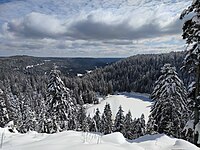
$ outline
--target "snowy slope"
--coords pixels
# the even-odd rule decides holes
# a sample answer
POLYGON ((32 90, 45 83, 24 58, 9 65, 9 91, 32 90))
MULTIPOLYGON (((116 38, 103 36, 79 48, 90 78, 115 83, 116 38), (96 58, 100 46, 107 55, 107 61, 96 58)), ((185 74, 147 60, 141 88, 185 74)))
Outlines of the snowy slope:
MULTIPOLYGON (((2 150, 45 150, 43 149, 50 150, 109 150, 165 150, 198 150, 200 149, 190 143, 183 140, 171 138, 165 135, 160 134, 151 136, 144 136, 131 142, 127 142, 124 138, 122 134, 117 132, 115 133, 103 136, 100 136, 96 134, 71 131, 67 131, 50 135, 46 134, 41 134, 34 132, 30 132, 26 134, 10 133, 6 130, 3 141, 2 150)), ((0 134, 1 136, 5 129, 0 128, 0 134)))
POLYGON ((151 105, 152 104, 150 99, 148 99, 148 95, 144 95, 136 93, 119 93, 121 94, 111 95, 107 96, 105 99, 100 102, 101 103, 96 105, 90 106, 88 106, 87 111, 88 116, 90 114, 91 118, 93 116, 97 108, 99 108, 100 112, 103 113, 104 107, 106 103, 110 103, 112 112, 113 116, 113 120, 117 112, 120 105, 121 105, 124 111, 124 115, 130 110, 133 118, 139 118, 143 112, 144 116, 145 114, 145 118, 146 122, 147 122, 150 111, 151 105))

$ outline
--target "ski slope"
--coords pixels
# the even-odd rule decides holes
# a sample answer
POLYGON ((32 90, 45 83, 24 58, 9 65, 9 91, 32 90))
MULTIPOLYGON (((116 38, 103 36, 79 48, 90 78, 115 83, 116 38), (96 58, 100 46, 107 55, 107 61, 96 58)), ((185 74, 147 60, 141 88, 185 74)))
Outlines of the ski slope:
POLYGON ((145 121, 147 122, 148 120, 148 116, 149 116, 152 103, 150 99, 149 100, 148 95, 141 94, 137 93, 128 93, 125 92, 117 94, 113 95, 110 95, 106 97, 102 101, 102 98, 100 104, 94 105, 88 105, 87 108, 87 112, 88 116, 90 114, 91 118, 95 113, 95 112, 98 107, 102 115, 106 103, 109 103, 111 107, 112 115, 113 118, 111 119, 114 119, 120 105, 121 105, 123 110, 124 110, 124 116, 130 109, 133 118, 137 118, 141 117, 142 112, 143 113, 145 117, 145 121))
MULTIPOLYGON (((109 150, 166 150, 199 150, 199 148, 188 142, 180 139, 171 138, 163 134, 151 135, 147 135, 135 140, 129 142, 124 138, 122 134, 117 132, 107 135, 101 136, 97 134, 89 133, 85 133, 73 131, 66 131, 50 135, 41 133, 31 132, 24 134, 14 133, 10 133, 5 127, 4 129, 0 128, 0 136, 3 132, 3 144, 0 147, 1 150, 45 150, 43 149, 50 150, 109 150)), ((2 138, 1 135, 0 139, 2 138)))

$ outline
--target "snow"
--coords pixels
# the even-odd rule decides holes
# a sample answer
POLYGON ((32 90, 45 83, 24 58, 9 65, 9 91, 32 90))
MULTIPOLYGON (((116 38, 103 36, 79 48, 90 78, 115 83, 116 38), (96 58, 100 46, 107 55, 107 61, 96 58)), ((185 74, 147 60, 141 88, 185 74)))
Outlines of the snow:
POLYGON ((86 70, 86 73, 90 74, 91 72, 92 74, 92 70, 86 70))
POLYGON ((198 139, 197 143, 200 144, 200 123, 198 122, 195 127, 195 131, 193 132, 198 133, 198 139))
POLYGON ((151 135, 146 135, 137 139, 132 141, 128 141, 124 138, 122 134, 118 132, 102 136, 98 134, 91 133, 87 133, 72 131, 66 131, 59 133, 52 134, 48 134, 33 132, 29 132, 25 134, 15 133, 11 133, 5 128, 0 128, 0 136, 4 132, 4 137, 2 146, 1 150, 41 150, 45 149, 52 150, 67 150, 65 149, 74 150, 108 150, 106 149, 113 150, 131 150, 129 149, 138 150, 199 150, 199 148, 188 142, 183 140, 169 137, 163 134, 151 135))
POLYGON ((0 94, 3 94, 3 92, 0 88, 0 94))
POLYGON ((187 135, 189 129, 195 130, 194 129, 194 120, 189 120, 186 124, 183 130, 184 132, 185 130, 187 135))
POLYGON ((99 108, 99 110, 101 113, 102 115, 106 103, 109 103, 111 107, 112 115, 112 119, 114 119, 120 105, 121 105, 123 110, 124 110, 124 114, 128 113, 129 109, 131 111, 132 117, 133 118, 140 118, 143 112, 145 119, 146 123, 148 120, 148 116, 149 116, 152 103, 150 99, 149 100, 148 95, 137 93, 128 93, 124 92, 118 94, 106 96, 104 100, 101 100, 100 104, 94 105, 88 105, 87 112, 88 116, 90 114, 91 117, 94 116, 96 109, 99 108))
POLYGON ((77 75, 78 77, 82 77, 84 75, 79 73, 77 75))
POLYGON ((32 67, 41 66, 45 64, 43 63, 38 63, 40 64, 33 65, 29 65, 25 67, 27 69, 34 68, 32 67))
POLYGON ((109 143, 122 144, 126 143, 127 142, 124 137, 120 132, 116 132, 111 134, 105 135, 102 137, 102 141, 109 143))

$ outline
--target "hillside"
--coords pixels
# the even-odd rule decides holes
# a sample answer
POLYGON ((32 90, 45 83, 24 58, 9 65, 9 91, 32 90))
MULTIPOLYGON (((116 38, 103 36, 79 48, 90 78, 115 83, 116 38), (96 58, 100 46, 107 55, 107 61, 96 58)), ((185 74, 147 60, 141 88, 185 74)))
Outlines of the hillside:
POLYGON ((24 74, 39 75, 41 76, 45 74, 45 73, 49 73, 52 68, 53 64, 57 65, 61 71, 63 75, 68 76, 75 76, 79 73, 84 74, 88 70, 94 70, 95 68, 102 67, 117 61, 121 59, 119 58, 66 58, 46 57, 37 57, 27 56, 22 56, 2 57, 0 57, 0 65, 1 63, 0 70, 1 72, 6 74, 7 73, 16 72, 24 74))
POLYGON ((179 69, 183 66, 182 62, 184 58, 184 52, 170 52, 172 53, 158 54, 145 54, 132 56, 118 61, 110 65, 104 66, 106 67, 96 69, 91 73, 84 76, 82 80, 88 84, 88 90, 97 92, 103 95, 111 94, 116 91, 121 92, 127 91, 128 92, 132 91, 142 93, 151 93, 155 82, 161 74, 160 69, 164 64, 169 63, 173 66, 177 68, 178 75, 184 82, 186 86, 188 84, 189 78, 187 74, 185 74, 184 70, 179 69))

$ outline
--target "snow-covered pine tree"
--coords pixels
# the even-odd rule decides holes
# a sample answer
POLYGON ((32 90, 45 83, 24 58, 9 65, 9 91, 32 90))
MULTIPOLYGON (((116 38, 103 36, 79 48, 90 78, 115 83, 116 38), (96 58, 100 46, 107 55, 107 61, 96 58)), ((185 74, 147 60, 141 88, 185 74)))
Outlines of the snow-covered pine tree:
POLYGON ((49 76, 49 80, 47 92, 47 112, 48 124, 50 133, 58 132, 63 130, 70 129, 71 129, 72 124, 71 126, 70 124, 74 118, 73 115, 75 115, 76 110, 75 107, 73 100, 71 96, 70 91, 68 88, 66 88, 63 82, 60 77, 60 72, 57 68, 57 66, 54 66, 53 71, 52 69, 49 76))
POLYGON ((4 127, 9 121, 9 118, 6 104, 5 99, 5 95, 3 91, 3 90, 0 89, 0 127, 4 127))
POLYGON ((95 132, 99 132, 101 127, 101 121, 100 112, 98 108, 97 107, 95 114, 93 118, 94 122, 95 132))
POLYGON ((105 106, 104 111, 102 115, 101 124, 102 125, 101 128, 101 132, 104 134, 108 134, 112 133, 112 128, 113 124, 112 119, 112 114, 111 110, 110 105, 108 102, 105 106))
POLYGON ((136 136, 135 134, 136 138, 137 138, 146 134, 145 133, 146 129, 145 131, 146 127, 144 118, 144 114, 142 114, 140 118, 137 119, 135 123, 135 128, 134 126, 135 130, 135 132, 136 136))
POLYGON ((151 125, 153 125, 153 127, 148 128, 152 128, 159 133, 163 133, 177 137, 179 137, 184 124, 185 124, 186 120, 184 119, 187 115, 187 111, 186 90, 182 82, 177 75, 175 67, 173 67, 169 64, 165 64, 161 69, 162 74, 156 82, 155 87, 151 95, 151 97, 154 102, 154 104, 151 110, 150 119, 151 117, 151 125))
POLYGON ((133 139, 133 123, 132 116, 130 111, 129 110, 125 117, 124 124, 125 132, 124 133, 124 137, 128 139, 133 139))
POLYGON ((46 111, 47 113, 45 101, 41 94, 38 94, 38 98, 40 98, 40 103, 37 108, 38 109, 37 118, 37 124, 36 131, 40 133, 49 133, 48 127, 47 124, 46 111))
POLYGON ((86 117, 87 119, 85 107, 84 106, 80 106, 79 110, 78 108, 77 118, 78 122, 77 129, 78 131, 82 131, 83 129, 83 123, 85 119, 86 117))
MULTIPOLYGON (((194 105, 193 111, 194 117, 194 129, 199 122, 199 118, 200 92, 199 94, 200 90, 200 33, 199 35, 200 29, 200 1, 198 0, 193 0, 193 2, 188 8, 183 11, 180 17, 180 19, 182 19, 189 14, 191 14, 190 18, 186 21, 185 22, 182 29, 183 29, 183 35, 182 33, 183 39, 187 40, 186 41, 187 47, 186 55, 184 61, 184 67, 187 68, 192 78, 194 76, 192 84, 194 85, 195 90, 194 91, 193 99, 194 105), (195 84, 193 84, 194 83, 195 81, 195 84)), ((195 133, 194 138, 194 144, 198 145, 197 144, 198 138, 200 133, 195 133)))
POLYGON ((123 112, 124 112, 121 105, 120 104, 119 109, 115 117, 114 124, 114 126, 113 131, 116 132, 121 132, 123 135, 125 132, 125 123, 124 125, 125 118, 123 112))
POLYGON ((21 101, 20 104, 19 103, 21 117, 17 119, 19 120, 19 121, 17 125, 17 130, 22 133, 25 133, 29 131, 35 131, 36 123, 36 118, 35 113, 31 108, 30 104, 30 100, 28 96, 29 95, 27 95, 23 93, 21 93, 19 98, 20 98, 21 101))
POLYGON ((85 117, 83 121, 82 130, 84 132, 89 132, 90 130, 90 125, 89 127, 90 123, 88 117, 90 116, 86 117, 85 117))

